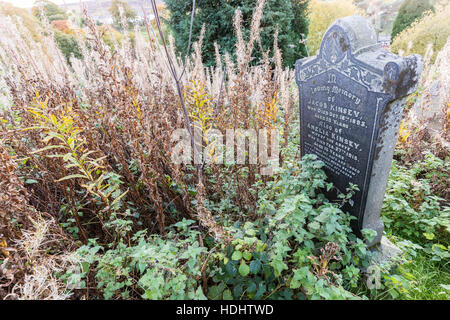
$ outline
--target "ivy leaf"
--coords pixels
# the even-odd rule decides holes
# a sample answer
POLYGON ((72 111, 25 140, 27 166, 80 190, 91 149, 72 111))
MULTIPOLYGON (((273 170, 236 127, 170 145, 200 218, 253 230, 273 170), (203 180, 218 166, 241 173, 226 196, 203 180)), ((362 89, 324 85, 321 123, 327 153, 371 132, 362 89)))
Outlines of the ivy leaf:
POLYGON ((240 275, 244 277, 248 275, 250 271, 250 269, 248 265, 243 261, 242 261, 240 265, 239 270, 240 275))

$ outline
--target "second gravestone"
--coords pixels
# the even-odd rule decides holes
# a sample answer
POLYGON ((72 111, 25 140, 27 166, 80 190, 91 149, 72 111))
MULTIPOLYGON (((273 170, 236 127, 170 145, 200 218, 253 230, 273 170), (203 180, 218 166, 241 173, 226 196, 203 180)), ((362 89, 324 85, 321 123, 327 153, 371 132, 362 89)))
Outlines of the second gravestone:
MULTIPOLYGON (((300 97, 301 155, 314 154, 325 163, 325 171, 328 177, 340 192, 345 193, 350 183, 357 185, 359 189, 344 209, 356 217, 353 227, 358 234, 362 228, 374 229, 378 234, 369 246, 380 242, 384 228, 380 215, 384 195, 398 133, 403 107, 404 97, 416 90, 423 62, 421 56, 415 55, 404 58, 383 50, 377 42, 377 36, 374 29, 366 19, 360 16, 351 16, 335 21, 325 34, 318 55, 298 60, 296 64, 296 80, 299 87, 300 97)), ((328 196, 333 199, 335 193, 328 196)))

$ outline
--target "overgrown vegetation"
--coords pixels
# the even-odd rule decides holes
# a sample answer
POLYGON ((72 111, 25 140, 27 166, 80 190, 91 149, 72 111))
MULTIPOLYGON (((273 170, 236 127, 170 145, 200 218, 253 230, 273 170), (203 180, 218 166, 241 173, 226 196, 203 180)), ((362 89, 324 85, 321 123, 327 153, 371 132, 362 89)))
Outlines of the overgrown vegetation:
POLYGON ((214 242, 212 238, 206 238, 203 243, 193 220, 183 220, 171 226, 163 240, 160 236, 145 237, 146 230, 134 234, 131 246, 121 242, 113 248, 105 249, 92 240, 89 244, 78 249, 75 255, 79 268, 66 275, 71 285, 79 284, 80 289, 86 288, 86 278, 90 272, 98 281, 98 286, 104 294, 104 298, 120 297, 125 298, 138 294, 145 299, 184 299, 201 298, 222 299, 255 299, 356 298, 345 289, 356 285, 361 268, 368 265, 370 255, 361 239, 352 234, 349 223, 350 216, 342 212, 337 204, 330 203, 318 192, 320 187, 324 187, 326 177, 321 169, 322 164, 307 156, 301 163, 287 165, 278 178, 260 191, 257 216, 253 221, 239 221, 226 217, 226 230, 233 234, 233 240, 227 244, 214 242))
MULTIPOLYGON (((271 57, 262 51, 260 63, 252 59, 258 47, 265 1, 258 0, 250 23, 239 10, 234 13, 235 53, 215 51, 216 67, 207 67, 203 62, 204 36, 197 39, 187 60, 175 58, 174 41, 148 23, 148 42, 139 31, 132 41, 128 32, 122 32, 119 42, 114 36, 105 41, 103 29, 86 15, 86 30, 73 33, 80 51, 80 56, 69 56, 70 65, 54 40, 54 29, 43 23, 42 47, 18 26, 0 18, 0 25, 7 40, 0 39, 0 85, 8 100, 0 116, 0 298, 9 299, 449 299, 449 157, 436 143, 430 142, 425 155, 421 155, 424 128, 403 124, 383 207, 386 235, 404 251, 403 264, 396 267, 380 266, 380 288, 371 290, 367 285, 368 267, 375 254, 367 248, 364 240, 372 238, 374 233, 365 229, 362 240, 353 234, 350 227, 351 216, 341 209, 356 189, 351 185, 338 202, 329 202, 323 193, 334 187, 327 180, 320 161, 310 155, 299 158, 298 101, 293 69, 283 66, 278 34, 272 34, 271 57), (170 135, 177 128, 200 128, 205 132, 231 128, 280 129, 280 170, 272 176, 261 175, 262 164, 220 164, 204 162, 200 165, 176 164, 171 159, 175 144, 170 135)), ((205 138, 191 147, 212 150, 214 140, 205 138)), ((446 60, 438 56, 436 67, 427 69, 426 75, 434 74, 446 60)), ((441 133, 444 143, 448 137, 447 124, 441 133)), ((419 91, 412 99, 418 99, 423 91, 419 91)))
MULTIPOLYGON (((450 293, 449 280, 450 268, 449 264, 450 252, 449 242, 450 224, 450 210, 448 194, 442 194, 442 188, 448 191, 449 172, 448 163, 448 158, 444 161, 428 153, 424 160, 417 162, 409 168, 401 165, 395 160, 393 164, 383 205, 382 216, 388 236, 404 253, 398 266, 391 270, 382 266, 379 271, 382 276, 381 285, 378 290, 370 290, 362 284, 359 288, 359 293, 375 299, 449 299, 450 293)), ((397 152, 397 157, 401 157, 401 152, 397 152)))
POLYGON ((408 169, 395 163, 393 167, 383 208, 383 220, 388 230, 397 236, 424 245, 423 250, 432 256, 431 261, 448 260, 450 253, 448 249, 449 241, 448 235, 450 231, 450 208, 444 197, 448 198, 450 164, 428 153, 424 161, 418 162, 408 169))
POLYGON ((391 50, 396 53, 402 52, 406 54, 411 54, 415 53, 424 56, 426 55, 427 49, 431 44, 432 52, 431 60, 434 61, 438 52, 443 48, 450 35, 450 26, 446 22, 450 14, 450 4, 446 1, 441 1, 435 5, 434 11, 427 11, 424 15, 422 19, 418 19, 400 33, 395 38, 391 38, 392 40, 391 50))
POLYGON ((395 37, 417 20, 419 20, 425 12, 433 9, 433 6, 430 0, 404 0, 401 5, 398 13, 393 25, 391 36, 391 42, 395 40, 395 37))

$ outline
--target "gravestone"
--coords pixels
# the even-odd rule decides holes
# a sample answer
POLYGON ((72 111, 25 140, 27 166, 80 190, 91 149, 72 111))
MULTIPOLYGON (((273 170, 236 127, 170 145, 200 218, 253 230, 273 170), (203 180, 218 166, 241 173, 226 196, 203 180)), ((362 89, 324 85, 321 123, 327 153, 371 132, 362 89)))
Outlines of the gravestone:
POLYGON ((333 201, 338 192, 345 193, 350 183, 357 185, 359 189, 343 209, 356 217, 351 227, 360 235, 361 228, 374 229, 378 234, 369 246, 380 243, 384 227, 380 215, 384 195, 398 133, 405 97, 416 90, 423 62, 419 55, 412 55, 404 58, 383 50, 377 40, 377 35, 374 29, 366 19, 360 16, 349 16, 335 21, 326 32, 317 55, 296 61, 296 79, 300 95, 300 105, 301 155, 314 154, 325 163, 324 171, 337 190, 326 195, 333 201))

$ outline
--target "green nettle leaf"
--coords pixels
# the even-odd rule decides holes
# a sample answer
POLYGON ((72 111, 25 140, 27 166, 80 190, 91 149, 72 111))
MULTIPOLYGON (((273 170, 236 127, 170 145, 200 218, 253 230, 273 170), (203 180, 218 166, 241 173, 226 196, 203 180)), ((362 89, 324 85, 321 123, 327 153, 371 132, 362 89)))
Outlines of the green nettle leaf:
POLYGON ((288 268, 287 266, 282 260, 276 259, 271 262, 271 266, 272 266, 274 270, 275 276, 280 276, 282 271, 285 270, 289 269, 288 268))
POLYGON ((241 259, 242 258, 242 254, 239 250, 235 250, 237 251, 234 251, 232 256, 232 260, 236 260, 237 261, 241 259))
POLYGON ((248 275, 250 271, 250 269, 248 265, 243 261, 242 260, 239 268, 239 271, 240 275, 244 277, 248 275))
POLYGON ((332 234, 336 229, 335 224, 329 223, 325 225, 325 229, 327 233, 328 234, 332 234))
POLYGON ((300 287, 302 283, 303 280, 304 282, 306 278, 309 270, 308 267, 303 267, 295 271, 293 278, 291 279, 290 286, 291 289, 296 289, 300 287))
POLYGON ((320 229, 320 223, 319 223, 315 221, 310 223, 309 222, 308 226, 311 231, 316 231, 320 229))
POLYGON ((144 273, 147 267, 147 264, 143 262, 139 262, 137 265, 138 269, 140 272, 140 273, 144 273))
POLYGON ((323 223, 327 221, 329 217, 329 210, 326 210, 326 209, 322 211, 319 216, 318 216, 313 219, 319 222, 323 223))

